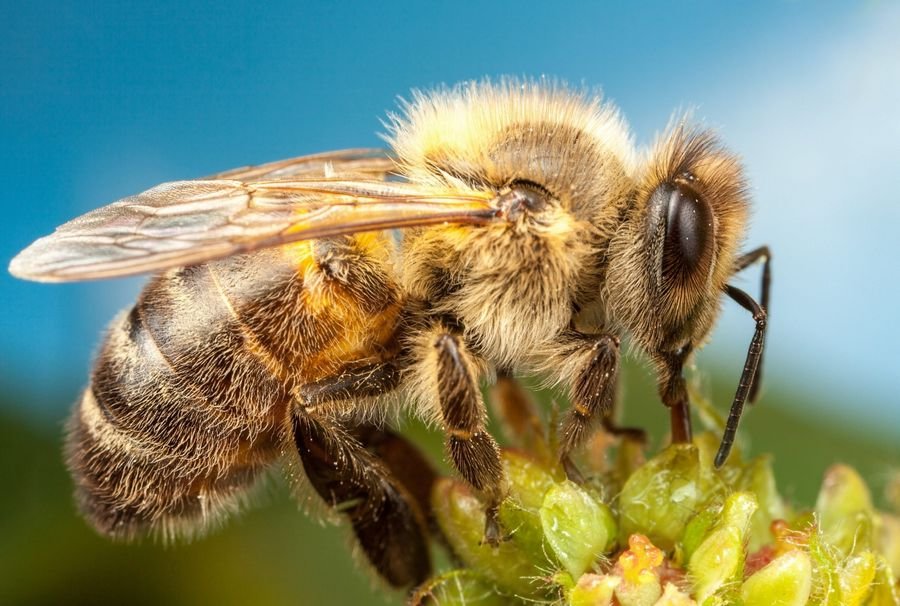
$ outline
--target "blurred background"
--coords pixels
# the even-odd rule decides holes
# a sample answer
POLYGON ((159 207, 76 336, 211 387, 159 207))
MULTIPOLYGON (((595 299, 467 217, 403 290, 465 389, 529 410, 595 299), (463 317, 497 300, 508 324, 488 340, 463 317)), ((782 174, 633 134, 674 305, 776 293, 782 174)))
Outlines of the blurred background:
MULTIPOLYGON (((649 143, 676 110, 691 109, 745 159, 756 207, 747 246, 771 245, 774 276, 764 396, 745 418, 744 443, 751 453, 772 452, 782 492, 798 504, 812 504, 825 467, 839 461, 855 464, 878 492, 900 461, 898 270, 900 244, 900 5, 896 2, 642 3, 573 3, 561 10, 542 2, 439 2, 340 6, 328 2, 206 3, 190 1, 145 3, 48 2, 4 3, 0 40, 0 175, 4 228, 0 256, 3 264, 32 240, 78 214, 164 181, 196 177, 232 167, 336 148, 379 145, 380 121, 410 89, 504 74, 556 77, 602 90, 622 108, 640 144, 649 143)), ((179 547, 113 545, 95 536, 75 514, 60 451, 62 424, 86 379, 100 332, 115 312, 133 302, 142 279, 53 286, 17 282, 4 271, 0 279, 0 604, 357 604, 374 602, 370 579, 351 563, 344 530, 308 520, 276 478, 260 506, 206 540, 179 547)), ((697 364, 700 379, 720 410, 729 405, 754 325, 746 313, 730 304, 697 364)), ((665 435, 664 414, 649 371, 633 363, 626 368, 625 422, 647 426, 657 444, 665 435)), ((411 434, 434 453, 440 453, 438 436, 415 426, 411 434)), ((758 293, 757 269, 739 280, 742 288, 758 293)))

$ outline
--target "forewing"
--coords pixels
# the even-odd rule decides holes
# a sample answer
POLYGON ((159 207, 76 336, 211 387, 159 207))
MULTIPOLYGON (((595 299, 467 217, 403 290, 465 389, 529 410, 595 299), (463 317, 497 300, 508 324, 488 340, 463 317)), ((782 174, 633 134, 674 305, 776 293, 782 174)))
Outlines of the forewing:
POLYGON ((383 178, 395 169, 394 161, 384 149, 359 148, 327 152, 288 159, 255 166, 248 166, 230 170, 205 177, 205 179, 227 179, 247 182, 266 180, 330 176, 350 176, 376 178, 383 178))
POLYGON ((12 260, 9 271, 18 277, 45 282, 74 281, 125 276, 202 262, 300 240, 367 231, 450 222, 463 223, 484 223, 496 218, 491 193, 427 189, 404 182, 387 182, 377 179, 320 178, 255 181, 224 179, 170 182, 86 214, 59 227, 54 233, 38 240, 12 260))

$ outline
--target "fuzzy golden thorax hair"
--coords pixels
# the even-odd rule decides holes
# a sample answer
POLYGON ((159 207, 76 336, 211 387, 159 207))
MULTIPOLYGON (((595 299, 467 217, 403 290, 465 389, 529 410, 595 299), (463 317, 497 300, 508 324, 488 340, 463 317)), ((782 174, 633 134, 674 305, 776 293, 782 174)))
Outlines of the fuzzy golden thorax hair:
POLYGON ((498 84, 476 83, 428 94, 416 94, 402 117, 393 117, 390 141, 404 176, 412 182, 462 190, 490 191, 499 196, 518 189, 520 198, 538 202, 510 212, 508 221, 482 226, 440 226, 406 233, 401 277, 410 296, 430 303, 434 312, 458 319, 473 350, 501 366, 517 366, 523 355, 556 335, 571 322, 573 311, 597 298, 606 261, 606 249, 634 192, 633 147, 625 125, 615 109, 596 98, 552 84, 506 80, 498 84))

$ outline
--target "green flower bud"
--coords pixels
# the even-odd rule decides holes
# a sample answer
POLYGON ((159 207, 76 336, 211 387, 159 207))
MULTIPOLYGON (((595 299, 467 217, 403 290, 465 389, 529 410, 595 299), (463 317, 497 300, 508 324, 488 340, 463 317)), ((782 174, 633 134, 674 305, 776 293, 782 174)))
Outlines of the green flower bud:
POLYGON ((873 541, 874 510, 869 490, 856 471, 845 465, 834 465, 826 473, 815 509, 822 534, 826 543, 837 549, 845 556, 872 548, 873 541))
POLYGON ((537 598, 546 597, 549 590, 546 584, 538 581, 547 571, 540 568, 543 561, 535 561, 531 554, 521 548, 514 536, 496 547, 483 543, 485 520, 483 503, 471 493, 468 487, 457 481, 443 479, 438 481, 433 492, 432 503, 437 520, 455 554, 470 568, 486 579, 492 581, 503 591, 513 594, 537 598))
POLYGON ((850 557, 841 565, 839 572, 839 584, 841 592, 841 606, 862 606, 871 592, 877 569, 877 563, 874 553, 866 551, 850 557))
POLYGON ((755 459, 746 464, 739 479, 734 488, 752 493, 756 498, 759 508, 753 516, 748 538, 748 550, 753 553, 772 540, 770 529, 773 521, 788 518, 788 510, 777 491, 770 457, 764 456, 755 459))
POLYGON ((833 466, 827 473, 815 509, 796 515, 785 504, 777 492, 769 458, 762 457, 746 462, 734 456, 718 471, 711 466, 718 443, 716 436, 700 435, 692 445, 672 445, 644 464, 640 464, 642 449, 635 442, 621 441, 614 467, 604 456, 595 456, 584 486, 569 481, 555 461, 506 450, 502 455, 509 491, 498 512, 505 539, 497 548, 484 544, 484 504, 462 481, 438 480, 432 495, 434 514, 454 555, 467 567, 434 578, 413 596, 412 605, 500 604, 555 603, 567 606, 803 606, 900 606, 900 587, 895 580, 900 564, 900 517, 874 510, 869 492, 857 473, 844 465, 833 466), (616 556, 610 552, 627 538, 629 547, 616 556), (617 557, 613 567, 603 557, 617 557))
POLYGON ((550 582, 563 592, 567 594, 570 591, 575 587, 576 583, 572 576, 567 572, 563 570, 559 570, 551 577, 550 582))
POLYGON ((572 482, 567 480, 549 489, 545 497, 540 512, 540 520, 544 536, 558 559, 573 577, 579 577, 611 546, 616 536, 616 525, 611 512, 607 506, 599 502, 588 492, 572 482))
POLYGON ((620 520, 620 536, 624 538, 635 533, 646 534, 654 544, 666 550, 673 549, 677 540, 681 538, 686 524, 706 499, 705 491, 706 481, 701 473, 699 451, 694 445, 678 444, 667 448, 659 455, 634 472, 624 485, 619 498, 620 520))
POLYGON ((707 508, 698 513, 688 524, 685 530, 680 547, 680 557, 679 562, 685 562, 689 561, 694 552, 706 538, 710 530, 717 521, 720 513, 710 508, 707 508))
MULTIPOLYGON (((721 440, 720 434, 709 432, 705 432, 694 436, 693 443, 698 450, 702 470, 712 470, 714 462, 721 440)), ((741 468, 738 456, 731 455, 719 471, 727 477, 731 475, 736 477, 740 474, 741 468)))
POLYGON ((896 606, 900 605, 900 587, 897 583, 895 576, 892 572, 887 562, 882 558, 878 558, 876 575, 873 582, 872 593, 865 606, 896 606))
POLYGON ((746 579, 741 588, 741 598, 745 606, 802 606, 807 604, 812 589, 812 565, 809 554, 796 548, 776 558, 767 565, 746 579))
POLYGON ((536 514, 543 504, 546 493, 553 487, 567 478, 562 471, 549 469, 528 456, 511 450, 503 450, 501 455, 505 473, 509 483, 508 497, 516 502, 521 508, 532 512, 536 514))
POLYGON ((551 551, 545 548, 545 539, 541 521, 540 512, 546 494, 559 482, 564 480, 564 474, 554 475, 548 469, 526 456, 510 451, 503 451, 502 458, 509 485, 508 498, 501 504, 500 519, 502 526, 516 544, 531 557, 534 564, 546 570, 557 568, 559 564, 551 551))
POLYGON ((456 570, 438 576, 416 590, 409 600, 409 606, 510 606, 516 602, 500 595, 493 586, 479 578, 471 572, 466 570, 456 570))
POLYGON ((662 596, 662 591, 658 576, 655 579, 636 584, 630 584, 622 583, 615 589, 616 602, 622 606, 654 606, 662 596))
POLYGON ((622 581, 619 577, 607 575, 584 574, 568 594, 566 601, 566 606, 610 606, 613 602, 615 587, 622 581))
POLYGON ((743 571, 745 541, 751 518, 757 508, 757 504, 753 496, 748 493, 735 493, 726 500, 718 522, 704 540, 694 551, 688 563, 688 569, 694 588, 694 595, 701 604, 714 595, 726 585, 733 584, 740 579, 743 571))

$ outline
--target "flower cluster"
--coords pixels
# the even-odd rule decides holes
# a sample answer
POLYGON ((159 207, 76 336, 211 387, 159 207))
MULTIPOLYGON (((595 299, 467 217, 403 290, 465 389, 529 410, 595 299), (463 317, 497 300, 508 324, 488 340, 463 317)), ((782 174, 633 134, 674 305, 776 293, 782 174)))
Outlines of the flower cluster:
POLYGON ((717 444, 713 434, 705 434, 691 444, 671 445, 645 463, 639 444, 623 440, 613 463, 587 470, 585 483, 573 483, 544 453, 553 449, 505 450, 503 458, 509 483, 509 496, 501 507, 500 517, 507 536, 497 548, 483 543, 484 516, 482 504, 460 480, 443 479, 435 486, 432 501, 438 523, 461 567, 438 576, 418 589, 411 602, 417 606, 430 604, 484 606, 544 603, 573 606, 778 605, 863 606, 900 605, 900 516, 875 510, 867 486, 853 469, 839 465, 828 470, 813 510, 793 510, 777 492, 770 462, 765 456, 744 462, 737 453, 719 470, 711 464, 717 444))

